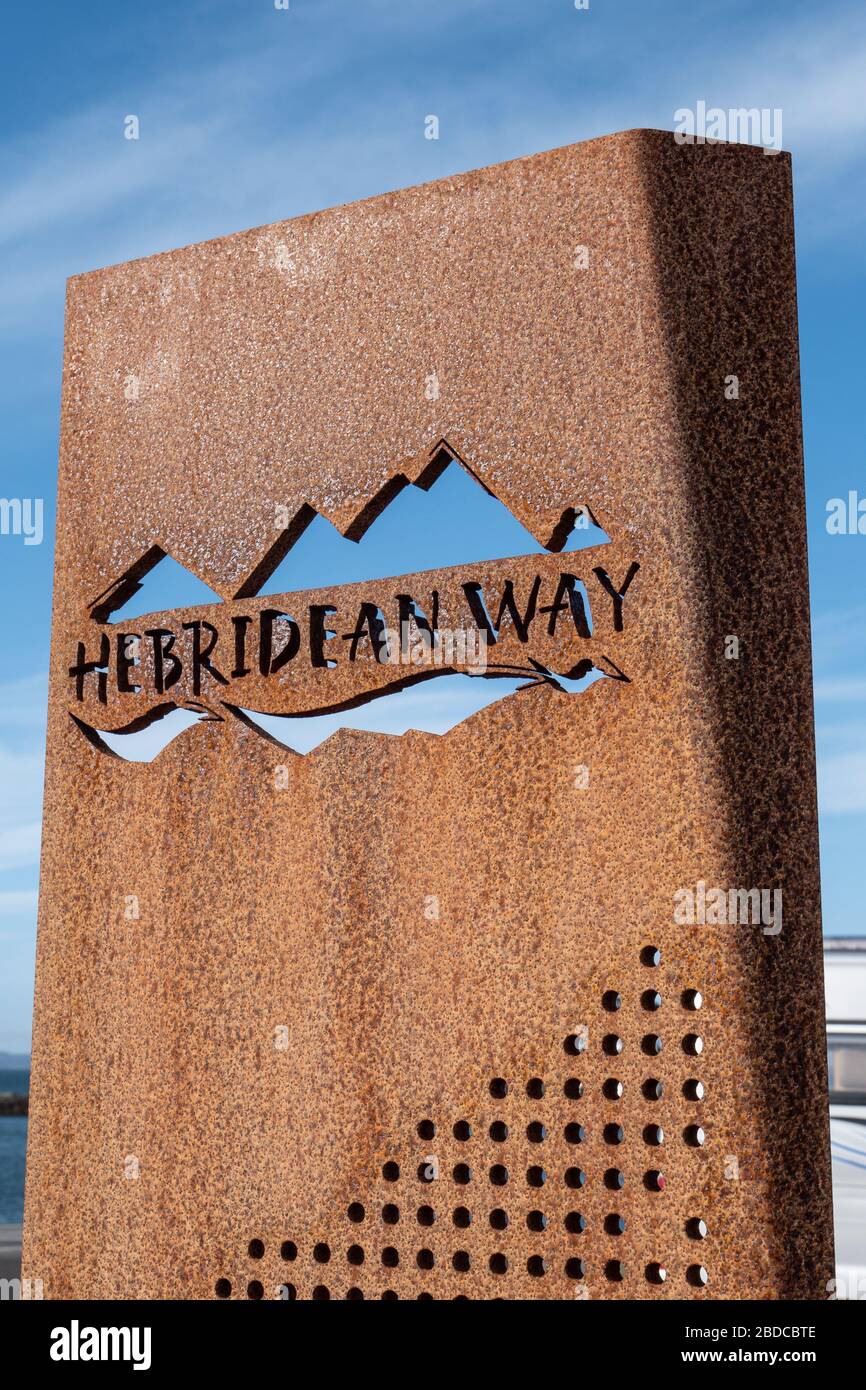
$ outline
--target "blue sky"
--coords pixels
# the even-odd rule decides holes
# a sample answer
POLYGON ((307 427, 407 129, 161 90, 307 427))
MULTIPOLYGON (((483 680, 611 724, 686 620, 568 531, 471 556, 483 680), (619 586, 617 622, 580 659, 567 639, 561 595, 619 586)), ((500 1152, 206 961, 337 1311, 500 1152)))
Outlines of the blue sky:
POLYGON ((436 177, 634 126, 673 128, 675 109, 704 100, 710 105, 782 108, 784 147, 794 153, 804 417, 813 611, 825 930, 834 934, 866 931, 860 907, 859 870, 866 833, 866 536, 830 536, 825 527, 827 499, 865 490, 862 351, 866 293, 864 170, 866 166, 866 9, 859 3, 649 3, 645 0, 592 0, 586 12, 563 0, 291 0, 287 13, 268 0, 194 0, 130 5, 43 0, 37 5, 4 7, 0 104, 0 493, 45 499, 45 540, 39 546, 0 536, 0 590, 4 611, 0 697, 0 1048, 26 1049, 29 1039, 65 278, 71 274, 436 177), (139 116, 141 140, 123 139, 124 116, 139 116), (424 118, 439 115, 440 140, 424 139, 424 118))

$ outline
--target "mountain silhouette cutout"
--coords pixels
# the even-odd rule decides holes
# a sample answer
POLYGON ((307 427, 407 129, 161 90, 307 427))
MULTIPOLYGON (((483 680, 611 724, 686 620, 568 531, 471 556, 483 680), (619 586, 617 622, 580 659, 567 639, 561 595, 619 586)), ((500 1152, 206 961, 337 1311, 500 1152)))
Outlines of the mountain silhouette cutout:
POLYGON ((148 614, 223 602, 221 598, 201 579, 158 546, 152 546, 139 561, 90 605, 90 617, 99 622, 113 621, 121 617, 126 621, 148 614))
MULTIPOLYGON (((566 553, 606 543, 610 538, 594 521, 587 507, 567 507, 547 545, 541 545, 497 497, 461 462, 441 450, 414 483, 401 474, 393 476, 342 533, 329 518, 305 503, 238 589, 235 598, 299 592, 533 554, 566 553)), ((220 595, 154 543, 133 565, 90 604, 90 617, 99 622, 134 619, 144 614, 221 602, 220 595)))
MULTIPOLYGON (((314 750, 336 733, 348 729, 386 736, 400 736, 410 731, 432 735, 444 735, 466 719, 519 690, 546 685, 566 696, 580 694, 596 681, 613 675, 586 659, 568 673, 553 672, 531 658, 526 668, 489 669, 486 675, 433 671, 394 693, 379 691, 358 708, 323 714, 281 715, 256 712, 223 701, 214 706, 191 702, 181 707, 170 701, 124 727, 110 731, 90 726, 73 714, 75 724, 94 747, 130 762, 151 762, 171 742, 203 719, 222 721, 231 715, 270 741, 302 756, 314 750)), ((614 678, 622 678, 616 667, 614 678)))
MULTIPOLYGON (((332 520, 305 503, 239 590, 237 597, 302 592, 536 554, 567 553, 606 543, 609 538, 584 507, 567 508, 548 544, 543 546, 471 470, 441 450, 415 482, 396 474, 341 532, 332 520)), ((565 694, 578 694, 597 679, 615 674, 586 662, 568 672, 552 672, 530 658, 531 665, 478 674, 439 672, 371 694, 355 709, 295 716, 264 714, 225 702, 213 707, 169 701, 118 730, 98 729, 72 716, 82 733, 97 749, 131 761, 149 762, 201 718, 240 720, 259 734, 300 754, 309 753, 342 728, 398 736, 410 730, 440 736, 491 704, 529 686, 541 684, 565 694)), ((155 543, 89 607, 91 616, 100 623, 223 602, 207 585, 155 543)))
POLYGON ((567 552, 605 543, 609 538, 586 513, 576 513, 563 545, 545 548, 486 487, 456 460, 449 463, 432 484, 408 483, 392 497, 365 530, 360 541, 343 535, 329 519, 314 511, 301 533, 258 593, 284 593, 340 585, 539 553, 567 552))

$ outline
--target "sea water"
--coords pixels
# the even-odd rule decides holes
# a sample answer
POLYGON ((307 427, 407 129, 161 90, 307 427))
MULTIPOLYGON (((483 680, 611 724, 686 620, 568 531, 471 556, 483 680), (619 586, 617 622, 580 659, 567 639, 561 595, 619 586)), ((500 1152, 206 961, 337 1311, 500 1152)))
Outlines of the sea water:
MULTIPOLYGON (((0 1115, 0 1224, 19 1224, 23 1221, 24 1179, 27 1130, 27 1117, 0 1115)), ((0 1070, 0 1092, 13 1092, 24 1095, 29 1092, 30 1075, 28 1070, 0 1070)))

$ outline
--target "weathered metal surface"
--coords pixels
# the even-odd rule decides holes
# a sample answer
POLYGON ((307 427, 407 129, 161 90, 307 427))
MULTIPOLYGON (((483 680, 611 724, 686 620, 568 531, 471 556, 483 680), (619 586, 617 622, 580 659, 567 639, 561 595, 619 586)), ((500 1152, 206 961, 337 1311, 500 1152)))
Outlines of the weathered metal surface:
POLYGON ((745 147, 678 145, 664 133, 631 132, 76 278, 69 285, 24 1268, 52 1296, 513 1298, 824 1297, 832 1260, 809 635, 789 159, 745 147), (494 659, 565 668, 584 659, 622 673, 571 697, 542 679, 442 735, 341 732, 303 758, 276 747, 226 707, 295 712, 363 698, 392 678, 366 648, 354 665, 314 666, 311 636, 276 681, 255 665, 227 686, 189 665, 195 619, 212 621, 226 652, 232 619, 329 604, 355 619, 359 603, 441 591, 445 622, 471 624, 461 569, 265 603, 268 575, 313 508, 355 537, 389 497, 393 475, 420 480, 455 455, 545 544, 571 509, 586 504, 612 541, 589 552, 480 565, 485 587, 511 580, 523 603, 538 573, 546 605, 563 570, 588 584, 603 566, 618 588, 636 561, 619 628, 608 593, 593 589, 593 637, 535 618, 526 644, 507 620, 494 659), (111 591, 153 561, 157 546, 212 585, 226 606, 113 624, 111 591), (111 757, 86 734, 148 715, 162 698, 205 703, 215 713, 142 766, 111 757), (784 890, 783 927, 676 923, 675 892, 697 885, 784 890), (142 652, 139 693, 122 690, 115 636, 150 626, 185 634, 184 669, 170 693, 156 691, 152 653, 142 652), (97 669, 76 682, 79 643, 97 657, 103 633, 111 638, 102 702, 97 669))

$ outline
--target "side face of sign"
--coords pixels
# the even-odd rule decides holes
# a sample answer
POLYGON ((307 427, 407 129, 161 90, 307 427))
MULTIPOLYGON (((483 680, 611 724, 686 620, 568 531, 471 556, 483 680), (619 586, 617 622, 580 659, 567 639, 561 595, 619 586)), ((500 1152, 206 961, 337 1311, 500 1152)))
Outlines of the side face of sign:
POLYGON ((826 1297, 833 1270, 810 667, 789 161, 748 148, 675 144, 671 136, 636 131, 77 278, 69 289, 24 1269, 51 1297, 480 1298, 826 1297), (526 545, 503 558, 478 534, 474 560, 282 592, 275 573, 318 515, 362 547, 407 488, 433 495, 448 468, 460 470, 523 526, 526 545), (126 617, 130 601, 168 555, 212 587, 213 603, 126 617), (455 722, 398 702, 450 681, 477 711, 455 722), (149 762, 128 760, 132 738, 190 720, 149 762))

